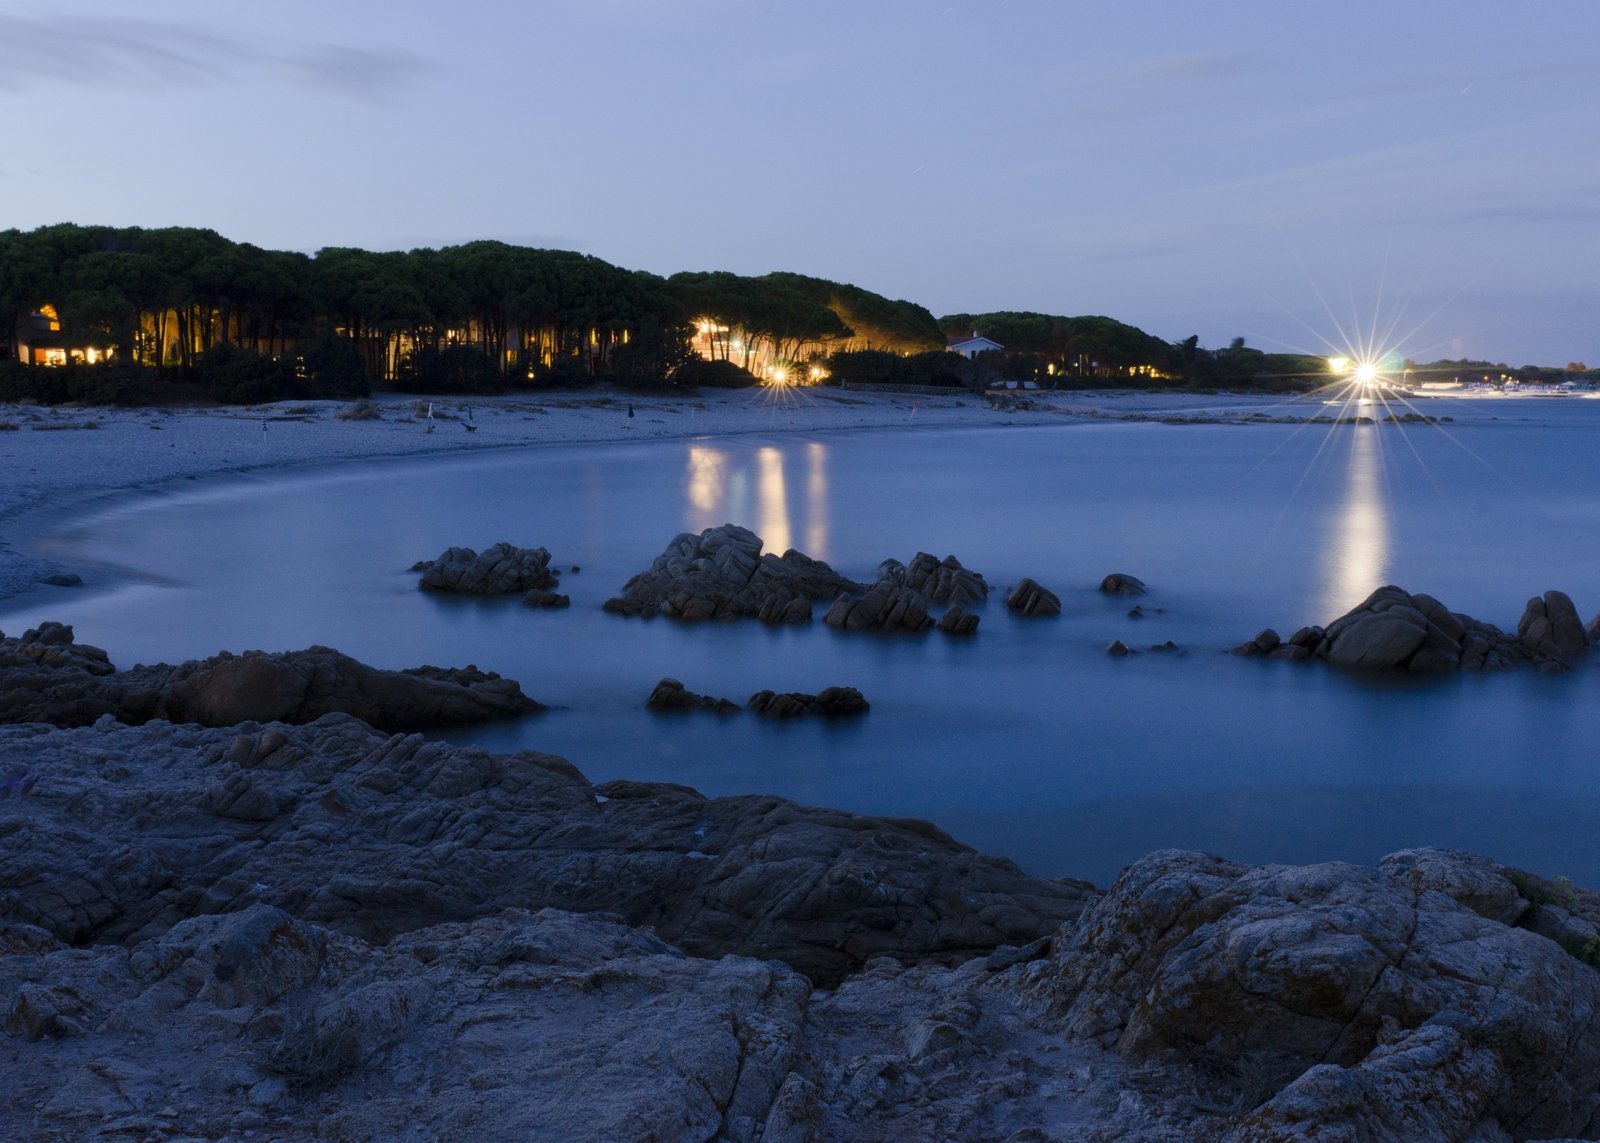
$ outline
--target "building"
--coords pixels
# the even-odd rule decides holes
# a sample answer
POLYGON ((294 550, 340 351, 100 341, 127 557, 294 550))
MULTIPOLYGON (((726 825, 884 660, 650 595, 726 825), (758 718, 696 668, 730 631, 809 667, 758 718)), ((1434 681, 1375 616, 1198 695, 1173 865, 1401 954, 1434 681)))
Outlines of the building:
POLYGON ((43 305, 38 309, 18 319, 15 326, 12 342, 17 360, 30 366, 62 366, 72 363, 96 363, 111 356, 113 351, 110 347, 69 345, 56 308, 52 305, 43 305))
POLYGON ((958 353, 970 360, 982 353, 1003 351, 1004 345, 979 335, 975 330, 970 337, 951 337, 947 339, 947 349, 951 352, 958 353))

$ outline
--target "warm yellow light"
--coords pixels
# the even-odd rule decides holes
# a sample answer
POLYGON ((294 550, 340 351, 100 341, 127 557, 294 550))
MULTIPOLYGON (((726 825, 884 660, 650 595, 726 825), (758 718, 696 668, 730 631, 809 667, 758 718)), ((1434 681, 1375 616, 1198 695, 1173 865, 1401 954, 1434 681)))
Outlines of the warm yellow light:
POLYGON ((1336 375, 1343 375, 1349 370, 1351 363, 1349 358, 1342 356, 1335 356, 1328 359, 1329 370, 1336 375))
POLYGON ((1378 367, 1370 362, 1363 362, 1356 366, 1354 373, 1355 379, 1365 385, 1371 385, 1378 379, 1379 373, 1378 367))
POLYGON ((779 367, 774 369, 771 376, 774 383, 782 385, 787 383, 788 377, 787 371, 783 368, 779 367))
POLYGON ((827 376, 826 371, 818 366, 812 366, 809 370, 809 376, 812 381, 817 381, 821 380, 827 376))

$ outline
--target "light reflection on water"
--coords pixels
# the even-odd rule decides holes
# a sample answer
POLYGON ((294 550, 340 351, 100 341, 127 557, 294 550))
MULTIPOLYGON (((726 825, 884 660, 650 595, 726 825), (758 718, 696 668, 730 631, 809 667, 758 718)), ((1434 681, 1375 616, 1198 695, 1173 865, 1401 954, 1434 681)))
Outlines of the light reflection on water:
POLYGON ((1345 491, 1322 551, 1325 590, 1321 613, 1331 618, 1344 613, 1363 601, 1375 588, 1388 582, 1389 525, 1382 476, 1381 429, 1374 425, 1358 425, 1349 429, 1351 439, 1345 491))
POLYGON ((1600 885, 1600 764, 1590 744, 1595 668, 1555 679, 1530 674, 1416 680, 1358 676, 1225 654, 1262 627, 1325 623, 1387 580, 1508 628, 1528 594, 1559 586, 1589 615, 1600 603, 1600 515, 1586 490, 1600 485, 1600 401, 1587 421, 1519 424, 1509 403, 1465 431, 1505 479, 1485 480, 1483 464, 1427 426, 1343 426, 1325 451, 1281 426, 1098 425, 1018 431, 877 433, 535 449, 443 464, 411 462, 220 486, 117 509, 65 529, 56 546, 87 571, 91 589, 0 604, 6 632, 58 618, 123 665, 324 642, 382 667, 473 663, 516 679, 553 710, 541 717, 449 735, 496 749, 564 753, 597 782, 621 777, 682 782, 715 794, 772 792, 812 804, 933 820, 970 845, 1014 857, 1036 872, 1108 880, 1122 864, 1161 844, 1209 848, 1242 860, 1371 859, 1409 844, 1451 844, 1600 885), (854 637, 825 629, 628 621, 599 610, 674 534, 732 521, 755 529, 777 552, 790 543, 863 581, 884 557, 954 553, 995 587, 975 639, 854 637), (405 568, 450 546, 503 540, 551 549, 573 607, 559 613, 423 594, 405 568), (651 716, 643 699, 664 674, 698 691, 741 699, 758 690, 858 685, 874 705, 866 719, 839 727, 651 716), (999 593, 1028 575, 1063 597, 1060 620, 1023 621, 1004 610, 999 593), (1109 570, 1133 572, 1152 586, 1139 619, 1094 589, 1109 570), (1107 658, 1113 638, 1141 648, 1172 638, 1189 654, 1107 658), (105 564, 139 571, 140 583, 95 593, 105 564))
POLYGON ((694 533, 726 522, 745 523, 764 540, 764 550, 779 555, 794 546, 794 520, 805 519, 805 554, 826 561, 831 507, 828 500, 828 445, 814 439, 793 450, 804 458, 805 485, 791 488, 786 479, 786 465, 791 449, 775 445, 759 445, 752 454, 735 452, 731 447, 699 442, 689 445, 685 478, 684 528, 694 533), (754 499, 753 520, 746 508, 752 487, 754 499))

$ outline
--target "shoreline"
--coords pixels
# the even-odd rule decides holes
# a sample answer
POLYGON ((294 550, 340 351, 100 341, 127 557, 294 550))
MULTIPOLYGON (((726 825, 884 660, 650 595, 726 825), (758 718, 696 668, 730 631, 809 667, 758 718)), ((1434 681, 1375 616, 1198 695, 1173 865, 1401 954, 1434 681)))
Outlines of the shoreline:
POLYGON ((807 388, 777 393, 771 390, 701 390, 692 395, 642 396, 613 391, 484 398, 419 398, 385 393, 373 399, 379 420, 341 419, 354 403, 341 401, 281 402, 262 406, 189 409, 5 406, 0 412, 0 464, 15 477, 0 486, 0 600, 16 599, 46 586, 45 578, 72 571, 38 550, 40 540, 58 526, 123 501, 201 480, 315 470, 361 462, 464 456, 548 445, 605 445, 755 434, 831 433, 854 430, 1007 428, 1180 418, 1180 423, 1252 424, 1265 408, 1295 403, 1279 396, 1139 391, 1017 391, 993 402, 974 392, 941 397, 807 388), (433 406, 434 430, 414 411, 433 406), (469 409, 477 429, 470 434, 460 428, 469 409))

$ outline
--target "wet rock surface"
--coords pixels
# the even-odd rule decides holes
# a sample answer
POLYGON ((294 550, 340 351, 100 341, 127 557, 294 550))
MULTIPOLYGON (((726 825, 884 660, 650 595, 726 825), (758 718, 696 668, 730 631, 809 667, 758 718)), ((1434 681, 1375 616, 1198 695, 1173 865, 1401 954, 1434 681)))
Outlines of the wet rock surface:
POLYGON ((324 646, 282 653, 251 651, 173 665, 159 664, 118 671, 102 649, 76 643, 71 626, 48 622, 17 637, 0 637, 0 722, 42 722, 62 726, 83 726, 107 716, 124 723, 141 724, 154 719, 226 727, 246 720, 306 723, 332 712, 348 713, 382 729, 395 730, 466 724, 543 710, 514 681, 474 668, 419 667, 404 671, 379 670, 324 646))
POLYGON ((433 591, 480 595, 498 595, 552 588, 557 585, 557 575, 550 567, 550 553, 544 548, 521 548, 501 541, 480 552, 470 548, 451 547, 434 560, 418 562, 411 570, 422 572, 419 587, 433 591))
POLYGON ((1525 665, 1546 672, 1564 671, 1586 655, 1591 641, 1571 600, 1563 592, 1549 591, 1528 601, 1515 634, 1447 608, 1433 597, 1389 585, 1377 589, 1361 604, 1325 627, 1302 627, 1285 642, 1270 628, 1235 649, 1238 654, 1258 654, 1292 661, 1319 658, 1341 667, 1427 673, 1457 670, 1500 670, 1525 665))

